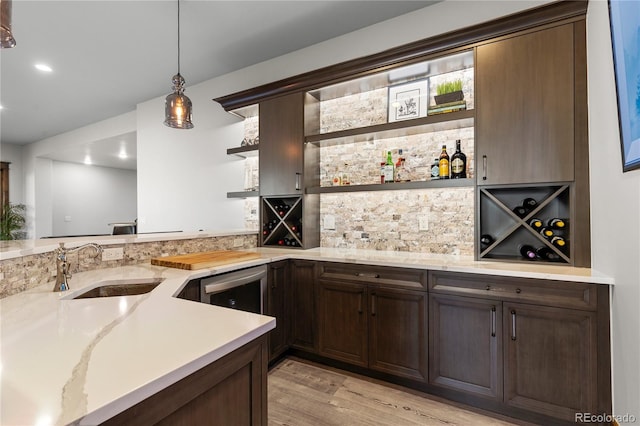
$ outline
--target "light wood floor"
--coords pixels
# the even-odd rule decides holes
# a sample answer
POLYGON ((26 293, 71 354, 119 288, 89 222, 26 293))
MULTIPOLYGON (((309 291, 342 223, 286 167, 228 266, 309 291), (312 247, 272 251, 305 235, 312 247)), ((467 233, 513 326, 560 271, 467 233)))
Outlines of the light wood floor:
POLYGON ((444 426, 525 425, 528 424, 504 417, 482 414, 477 410, 464 406, 441 402, 438 398, 415 391, 322 366, 294 358, 287 358, 270 371, 268 381, 268 404, 269 426, 285 425, 290 426, 323 426, 327 425, 346 426, 379 426, 446 425, 444 426))

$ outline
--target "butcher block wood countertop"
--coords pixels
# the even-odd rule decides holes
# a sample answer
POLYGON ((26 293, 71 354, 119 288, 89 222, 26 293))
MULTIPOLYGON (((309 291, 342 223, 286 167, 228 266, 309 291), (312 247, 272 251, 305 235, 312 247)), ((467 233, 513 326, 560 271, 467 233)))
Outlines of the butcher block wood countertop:
POLYGON ((224 250, 213 251, 171 256, 152 258, 150 263, 154 265, 181 269, 190 270, 195 270, 208 268, 261 258, 261 255, 257 253, 224 250))

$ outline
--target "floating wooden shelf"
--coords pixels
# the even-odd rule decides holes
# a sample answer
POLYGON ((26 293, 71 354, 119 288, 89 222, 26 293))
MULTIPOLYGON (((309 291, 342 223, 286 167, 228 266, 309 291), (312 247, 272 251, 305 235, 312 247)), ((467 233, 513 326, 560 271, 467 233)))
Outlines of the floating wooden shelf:
POLYGON ((255 197, 259 196, 259 191, 238 191, 236 192, 227 192, 227 198, 246 198, 255 197))
POLYGON ((227 149, 227 155, 234 155, 239 156, 243 158, 253 157, 258 156, 259 150, 259 145, 257 144, 255 145, 250 145, 227 149))
POLYGON ((306 189, 306 193, 311 194, 334 193, 354 192, 373 191, 404 190, 435 188, 462 187, 474 187, 474 179, 469 178, 467 179, 448 179, 424 181, 400 182, 381 184, 349 185, 325 187, 315 187, 306 189))

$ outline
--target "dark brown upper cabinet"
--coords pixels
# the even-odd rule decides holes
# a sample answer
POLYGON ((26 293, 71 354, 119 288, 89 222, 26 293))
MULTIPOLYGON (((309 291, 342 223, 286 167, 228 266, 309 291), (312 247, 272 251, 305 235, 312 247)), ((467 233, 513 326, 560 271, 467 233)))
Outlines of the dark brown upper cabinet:
POLYGON ((478 46, 476 60, 476 156, 478 164, 478 185, 560 182, 574 181, 574 24, 571 23, 506 38, 478 46))

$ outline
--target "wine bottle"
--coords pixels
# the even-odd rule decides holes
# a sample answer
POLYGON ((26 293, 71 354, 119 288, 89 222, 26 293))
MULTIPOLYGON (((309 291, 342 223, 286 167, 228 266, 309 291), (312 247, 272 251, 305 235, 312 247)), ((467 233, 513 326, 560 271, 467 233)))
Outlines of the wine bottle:
POLYGON ((439 179, 439 159, 437 158, 435 158, 433 163, 431 167, 431 180, 435 180, 439 179))
POLYGON ((480 242, 482 246, 487 246, 491 245, 494 241, 493 237, 491 235, 487 234, 484 234, 480 236, 480 242))
POLYGON ((449 172, 450 158, 448 154, 446 149, 446 145, 443 145, 441 153, 439 157, 439 179, 449 179, 449 172))
POLYGON ((555 237, 551 238, 551 243, 556 246, 561 248, 565 247, 566 243, 566 242, 563 237, 557 236, 553 236, 555 237))
POLYGON ((553 218, 548 220, 547 226, 553 229, 564 229, 566 226, 566 221, 562 219, 558 218, 553 218))
POLYGON ((533 260, 537 258, 535 250, 532 246, 528 245, 524 244, 526 245, 520 245, 519 248, 520 253, 525 259, 533 260))
POLYGON ((451 178, 454 179, 466 178, 466 155, 461 152, 460 144, 460 140, 456 140, 456 149, 455 153, 451 157, 451 178))
POLYGON ((522 203, 522 206, 530 210, 532 210, 536 207, 538 203, 537 202, 534 198, 525 198, 522 203))
POLYGON ((517 206, 512 210, 518 217, 523 218, 529 213, 529 210, 526 208, 522 206, 517 206))
POLYGON ((554 234, 553 230, 547 227, 544 227, 539 230, 539 231, 545 238, 549 239, 553 237, 554 235, 554 234))
POLYGON ((387 154, 386 162, 384 168, 384 183, 390 183, 394 182, 394 165, 391 151, 388 151, 387 154))
POLYGON ((541 219, 537 218, 531 218, 528 223, 532 228, 536 230, 540 230, 541 229, 543 225, 543 221, 541 219))
POLYGON ((555 261, 560 259, 559 255, 549 248, 545 246, 536 249, 536 254, 539 258, 544 260, 555 261))
POLYGON ((403 150, 399 148, 398 153, 398 158, 395 165, 395 174, 394 178, 395 182, 402 182, 407 180, 406 177, 407 179, 405 168, 405 159, 403 156, 403 150))

